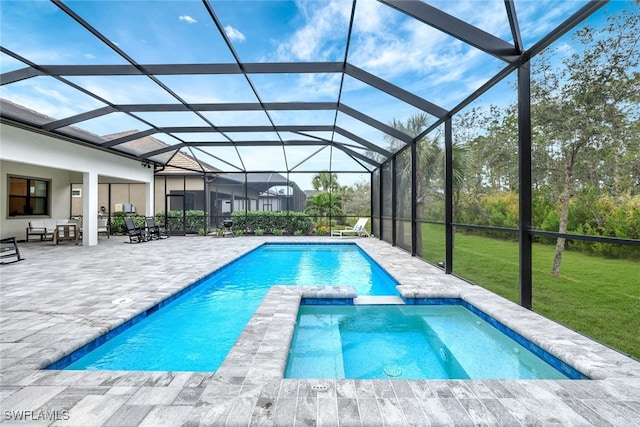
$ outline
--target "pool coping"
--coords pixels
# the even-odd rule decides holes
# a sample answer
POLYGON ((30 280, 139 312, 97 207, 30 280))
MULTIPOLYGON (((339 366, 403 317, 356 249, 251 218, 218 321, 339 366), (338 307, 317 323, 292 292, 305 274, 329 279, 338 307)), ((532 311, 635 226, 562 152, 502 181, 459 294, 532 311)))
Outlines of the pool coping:
MULTIPOLYGON (((344 287, 308 287, 274 286, 270 290, 216 373, 217 377, 258 385, 266 380, 283 379, 299 309, 304 300, 313 301, 325 298, 325 304, 343 303, 335 300, 353 300, 354 288, 344 287)), ((534 318, 539 323, 541 317, 506 300, 487 301, 491 295, 476 290, 432 294, 428 292, 403 289, 402 296, 407 299, 458 299, 465 302, 504 325, 589 378, 585 379, 564 381, 588 381, 612 378, 640 378, 640 363, 562 326, 548 319, 544 319, 545 333, 533 333, 525 326, 534 318), (516 314, 518 322, 512 324, 503 311, 495 311, 497 303, 511 308, 510 315, 516 314), (493 314, 486 312, 493 309, 493 314)), ((408 305, 420 305, 414 301, 408 305)))
POLYGON ((579 371, 592 380, 609 378, 640 377, 640 363, 612 349, 562 325, 479 287, 475 287, 449 294, 446 298, 441 292, 435 293, 403 289, 401 291, 405 299, 458 298, 467 303, 560 360, 579 371), (536 331, 530 326, 535 323, 536 331))
MULTIPOLYGON (((59 307, 57 330, 65 335, 36 334, 41 342, 24 341, 18 332, 9 332, 1 349, 4 361, 0 386, 2 409, 70 408, 71 419, 55 421, 54 425, 197 425, 293 425, 297 424, 336 425, 424 425, 427 421, 434 425, 613 425, 628 426, 640 411, 640 363, 483 289, 443 273, 440 269, 383 242, 372 239, 352 239, 369 255, 401 283, 399 290, 407 297, 450 297, 463 299, 589 375, 593 380, 301 380, 282 378, 289 344, 303 290, 290 287, 273 287, 217 372, 63 371, 43 371, 41 367, 123 322, 208 274, 207 268, 196 265, 174 266, 171 280, 135 301, 123 302, 117 311, 119 318, 100 317, 83 327, 59 307), (98 403, 107 408, 96 412, 98 403)), ((211 252, 210 245, 225 249, 216 255, 217 269, 271 239, 238 238, 238 247, 221 246, 222 242, 203 240, 195 244, 185 243, 184 253, 211 252)), ((169 246, 158 257, 176 253, 182 243, 169 239, 169 246)), ((133 247, 130 251, 141 259, 143 270, 148 256, 145 248, 133 247)), ((151 264, 148 269, 159 276, 167 274, 151 264)), ((64 256, 73 252, 62 246, 54 249, 64 256)), ((32 254, 23 265, 38 264, 32 254)), ((56 319, 46 316, 42 318, 47 326, 56 319)), ((12 313, 27 312, 19 304, 12 313)), ((324 289, 323 298, 337 296, 324 289)), ((37 317, 43 314, 28 312, 29 317, 37 317)))
MULTIPOLYGON (((392 387, 384 386, 388 395, 399 396, 393 384, 402 384, 415 392, 421 385, 435 380, 412 380, 286 379, 284 375, 299 308, 303 302, 316 301, 326 296, 324 303, 331 304, 342 298, 349 300, 353 298, 353 289, 326 289, 322 287, 303 287, 273 286, 217 372, 216 377, 224 381, 261 388, 260 396, 265 398, 262 386, 279 391, 272 395, 266 395, 268 399, 277 399, 283 389, 305 389, 303 393, 320 398, 338 398, 342 389, 350 389, 356 385, 373 390, 389 381, 392 387)), ((427 299, 459 299, 499 322, 560 360, 588 377, 588 379, 544 380, 523 380, 513 379, 483 380, 487 383, 498 383, 516 388, 524 381, 539 382, 558 381, 567 383, 578 389, 582 386, 587 390, 594 381, 640 379, 640 363, 614 350, 486 290, 459 279, 457 286, 450 289, 399 283, 397 289, 403 299, 409 304, 419 304, 427 299), (530 325, 534 323, 545 332, 535 332, 530 325)), ((368 254, 386 270, 384 258, 377 261, 373 254, 368 254)), ((446 380, 451 381, 473 382, 482 380, 446 380)))

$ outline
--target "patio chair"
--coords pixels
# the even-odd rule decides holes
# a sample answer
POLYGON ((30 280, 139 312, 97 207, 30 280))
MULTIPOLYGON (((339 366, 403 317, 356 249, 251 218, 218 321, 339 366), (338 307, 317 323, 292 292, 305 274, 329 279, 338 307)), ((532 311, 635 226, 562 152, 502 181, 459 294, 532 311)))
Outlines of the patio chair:
POLYGON ((16 239, 14 236, 9 238, 1 239, 0 242, 0 258, 4 260, 0 261, 0 264, 6 264, 23 260, 20 254, 16 239), (15 258, 14 260, 8 261, 4 261, 5 258, 15 258))
POLYGON ((149 239, 160 239, 169 237, 167 233, 160 229, 160 227, 156 224, 153 216, 145 216, 146 232, 149 239))
POLYGON ((110 233, 109 229, 108 220, 106 219, 99 218, 98 221, 98 227, 97 229, 98 235, 102 235, 101 234, 105 235, 109 238, 110 237, 110 233))
POLYGON ((365 217, 366 218, 360 218, 352 228, 348 226, 341 230, 332 230, 331 235, 336 236, 343 237, 350 234, 360 236, 369 237, 369 233, 366 231, 365 227, 369 219, 365 217))
POLYGON ((83 225, 82 218, 80 217, 76 217, 69 219, 69 223, 72 224, 76 224, 76 230, 79 234, 77 238, 82 239, 83 225))
POLYGON ((138 243, 146 241, 146 234, 144 228, 138 227, 134 224, 133 218, 125 216, 124 219, 127 230, 128 235, 130 239, 130 243, 138 243))

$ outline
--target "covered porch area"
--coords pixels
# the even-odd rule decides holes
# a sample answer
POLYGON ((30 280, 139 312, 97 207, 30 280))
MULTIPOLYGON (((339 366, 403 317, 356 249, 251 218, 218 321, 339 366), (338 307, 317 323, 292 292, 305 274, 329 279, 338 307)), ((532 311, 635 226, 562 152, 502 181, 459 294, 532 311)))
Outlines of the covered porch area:
MULTIPOLYGON (((2 124, 2 154, 0 162, 2 172, 0 185, 7 190, 8 197, 0 198, 0 211, 5 212, 0 217, 1 238, 15 237, 19 240, 27 240, 27 231, 30 221, 43 219, 52 220, 67 220, 73 217, 82 217, 82 245, 90 246, 98 244, 98 216, 107 215, 111 209, 112 185, 126 186, 135 185, 141 193, 136 200, 144 200, 143 206, 139 206, 139 213, 146 215, 153 215, 153 169, 133 158, 91 148, 84 145, 2 124)), ((129 198, 130 194, 124 192, 123 197, 129 198)))

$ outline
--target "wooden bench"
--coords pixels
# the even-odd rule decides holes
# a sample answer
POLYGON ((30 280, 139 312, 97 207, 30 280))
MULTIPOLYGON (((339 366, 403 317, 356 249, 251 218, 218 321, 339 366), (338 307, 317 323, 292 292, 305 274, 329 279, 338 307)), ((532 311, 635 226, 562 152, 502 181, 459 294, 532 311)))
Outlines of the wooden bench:
POLYGON ((9 238, 1 239, 0 242, 0 261, 1 264, 16 262, 24 259, 20 254, 16 239, 14 236, 9 238), (4 261, 5 258, 16 258, 10 261, 4 261))

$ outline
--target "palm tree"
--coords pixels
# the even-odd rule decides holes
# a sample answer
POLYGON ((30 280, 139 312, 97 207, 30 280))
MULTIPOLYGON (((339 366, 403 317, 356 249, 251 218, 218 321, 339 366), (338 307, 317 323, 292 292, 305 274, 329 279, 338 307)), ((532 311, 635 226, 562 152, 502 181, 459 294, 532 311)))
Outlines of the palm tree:
MULTIPOLYGON (((416 142, 417 167, 415 188, 416 194, 416 211, 419 218, 423 214, 425 205, 430 202, 429 197, 444 190, 444 176, 445 152, 439 143, 441 137, 437 135, 430 138, 425 136, 416 142)), ((457 202, 460 189, 466 175, 468 161, 467 150, 459 144, 453 143, 453 168, 454 208, 457 202)), ((413 137, 419 135, 428 125, 428 116, 424 113, 416 113, 408 118, 406 124, 394 119, 390 122, 391 126, 413 137)), ((411 187, 411 162, 406 162, 400 173, 400 188, 406 189, 411 187)), ((404 206, 409 206, 411 202, 411 191, 403 191, 399 200, 401 213, 404 206)), ((422 256, 422 244, 421 227, 417 226, 415 231, 417 236, 416 243, 416 253, 422 256)), ((385 136, 389 144, 389 151, 396 151, 400 146, 401 142, 389 136, 385 136)), ((402 221, 399 225, 400 236, 402 234, 402 221)))
POLYGON ((327 192, 322 192, 307 200, 307 206, 304 213, 313 216, 315 221, 317 222, 319 218, 328 218, 330 214, 333 215, 342 215, 341 204, 339 198, 327 192))
POLYGON ((337 180, 337 174, 328 172, 321 172, 312 178, 312 185, 315 191, 320 189, 324 192, 334 191, 338 189, 339 187, 337 180))
POLYGON ((354 191, 351 187, 347 186, 340 186, 334 194, 340 202, 341 206, 341 210, 343 214, 353 214, 353 212, 347 213, 347 204, 352 198, 354 191))

